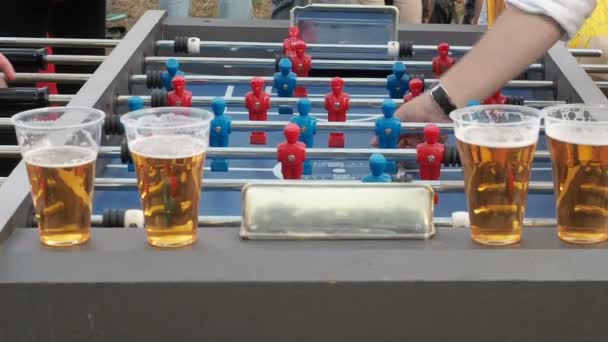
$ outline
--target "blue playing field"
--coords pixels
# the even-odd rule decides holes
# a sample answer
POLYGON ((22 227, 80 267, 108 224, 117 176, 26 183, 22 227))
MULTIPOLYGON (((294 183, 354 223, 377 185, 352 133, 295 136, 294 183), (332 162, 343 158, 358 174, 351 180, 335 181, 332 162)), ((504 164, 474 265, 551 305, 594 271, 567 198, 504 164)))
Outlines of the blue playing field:
MULTIPOLYGON (((229 160, 230 171, 226 172, 213 172, 209 171, 210 159, 208 158, 203 179, 277 179, 278 169, 277 161, 271 160, 229 160)), ((315 160, 313 164, 313 175, 303 177, 307 179, 342 180, 358 180, 369 172, 367 160, 349 161, 315 160)), ((200 211, 200 215, 241 215, 241 198, 240 191, 230 190, 203 190, 200 211)), ((141 207, 136 190, 118 190, 116 191, 97 191, 95 195, 95 214, 101 214, 105 208, 137 209, 141 207)), ((197 96, 243 96, 249 89, 248 85, 210 84, 208 85, 193 85, 188 88, 197 96)), ((527 216, 531 218, 545 217, 555 217, 553 194, 529 194, 527 216)), ((440 202, 435 209, 435 216, 448 217, 454 211, 466 211, 466 201, 463 193, 440 193, 440 202)), ((372 97, 387 98, 387 91, 378 87, 347 87, 345 91, 353 97, 372 97)), ((379 108, 353 108, 348 114, 348 121, 374 121, 381 113, 379 108)), ((103 173, 103 177, 135 178, 135 173, 127 170, 126 166, 121 164, 120 160, 112 160, 103 173)), ((368 133, 346 133, 346 148, 368 148, 373 132, 368 133)), ((532 177, 532 181, 551 181, 551 171, 549 162, 535 162, 532 177)), ((528 90, 512 89, 503 91, 507 95, 523 96, 527 100, 547 98, 546 90, 528 90)), ((249 147, 249 132, 233 132, 230 138, 230 145, 234 147, 249 147)), ((226 113, 234 120, 248 120, 248 114, 243 106, 228 106, 226 113)), ((442 168, 442 180, 462 180, 461 168, 442 168)), ((327 86, 308 87, 309 97, 322 97, 330 90, 327 86)), ((275 146, 283 140, 282 132, 268 132, 268 146, 275 146)), ((315 147, 327 147, 328 133, 320 131, 315 138, 315 147)), ((291 115, 279 115, 274 107, 269 113, 269 120, 288 121, 291 115)), ((323 108, 313 108, 312 112, 321 122, 328 118, 323 108)), ((546 150, 545 139, 541 134, 538 150, 546 150)), ((454 138, 450 137, 447 144, 454 144, 454 138)), ((412 176, 417 180, 417 172, 413 171, 412 176)))

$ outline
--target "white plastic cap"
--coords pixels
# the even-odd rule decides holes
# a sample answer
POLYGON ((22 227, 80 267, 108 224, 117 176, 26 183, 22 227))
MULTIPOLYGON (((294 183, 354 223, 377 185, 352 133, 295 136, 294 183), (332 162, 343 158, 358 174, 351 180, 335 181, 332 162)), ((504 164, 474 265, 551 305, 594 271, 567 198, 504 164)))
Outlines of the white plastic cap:
POLYGON ((452 226, 455 228, 465 228, 470 226, 469 216, 468 212, 461 211, 457 211, 452 213, 452 226))
POLYGON ((387 52, 389 57, 392 58, 398 58, 399 56, 399 50, 400 46, 399 42, 395 41, 389 41, 387 45, 387 52))
POLYGON ((124 218, 124 224, 125 228, 143 228, 144 226, 144 214, 142 210, 130 209, 125 211, 124 218))
POLYGON ((199 54, 200 52, 200 39, 195 37, 189 37, 187 46, 188 48, 188 54, 199 54))

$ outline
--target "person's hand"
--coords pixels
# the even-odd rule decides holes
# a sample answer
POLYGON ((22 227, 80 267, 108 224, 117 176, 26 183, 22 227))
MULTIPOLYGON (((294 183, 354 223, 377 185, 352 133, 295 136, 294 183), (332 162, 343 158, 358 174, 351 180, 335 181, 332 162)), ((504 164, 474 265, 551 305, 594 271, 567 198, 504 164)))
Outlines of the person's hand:
POLYGON ((0 53, 0 72, 4 73, 5 78, 0 78, 0 88, 6 88, 7 86, 5 79, 11 81, 9 80, 13 80, 16 78, 15 71, 12 65, 4 55, 0 53))
MULTIPOLYGON (((423 93, 423 94, 402 105, 395 114, 402 122, 415 122, 448 123, 452 121, 446 116, 438 105, 434 101, 429 93, 423 93)), ((398 148, 415 148, 416 146, 424 141, 422 129, 420 129, 420 133, 405 134, 400 137, 399 141, 398 148)), ((371 146, 377 146, 377 140, 375 137, 371 142, 371 146)), ((445 141, 446 137, 442 136, 441 141, 445 141)))

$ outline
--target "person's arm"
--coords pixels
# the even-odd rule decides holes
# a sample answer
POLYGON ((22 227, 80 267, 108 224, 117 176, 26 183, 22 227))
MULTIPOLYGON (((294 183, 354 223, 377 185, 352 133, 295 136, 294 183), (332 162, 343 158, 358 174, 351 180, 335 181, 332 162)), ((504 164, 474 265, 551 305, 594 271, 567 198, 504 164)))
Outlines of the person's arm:
MULTIPOLYGON (((4 55, 0 53, 0 72, 4 73, 4 77, 8 80, 14 80, 16 76, 15 73, 14 69, 12 65, 4 55)), ((8 86, 7 85, 5 79, 1 78, 0 79, 0 88, 4 88, 8 86)))
MULTIPOLYGON (((459 107, 465 106, 468 101, 475 99, 484 99, 490 95, 524 70, 529 65, 541 57, 564 33, 560 24, 547 16, 527 13, 513 6, 504 11, 495 24, 481 39, 472 50, 455 64, 440 80, 454 104, 459 107)), ((403 121, 422 121, 439 122, 448 120, 446 115, 442 112, 429 94, 426 93, 400 107, 397 114, 403 121)), ((589 0, 575 0, 589 3, 589 0)), ((580 18, 581 25, 585 18, 580 18)))

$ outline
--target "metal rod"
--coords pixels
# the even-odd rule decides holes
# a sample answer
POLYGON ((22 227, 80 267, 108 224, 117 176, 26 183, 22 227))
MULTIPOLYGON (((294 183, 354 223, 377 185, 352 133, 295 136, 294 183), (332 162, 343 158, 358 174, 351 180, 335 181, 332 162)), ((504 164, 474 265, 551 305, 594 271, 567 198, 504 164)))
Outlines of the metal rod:
MULTIPOLYGON (((328 183, 328 181, 318 181, 302 180, 296 181, 274 180, 229 179, 203 179, 202 184, 203 190, 240 190, 247 184, 279 184, 282 182, 296 182, 304 184, 311 184, 328 183)), ((95 189, 104 190, 110 191, 115 190, 124 190, 135 189, 137 186, 137 178, 95 178, 95 189)), ((462 192, 464 189, 464 181, 429 181, 417 180, 410 183, 414 184, 430 186, 435 190, 439 192, 462 192)), ((529 191, 536 193, 552 193, 554 190, 552 182, 529 182, 529 191)), ((352 181, 333 181, 342 184, 357 184, 360 182, 352 181)))
MULTIPOLYGON (((232 66, 240 66, 270 68, 275 68, 276 60, 272 58, 246 58, 230 57, 226 58, 214 57, 188 57, 176 56, 172 57, 160 56, 145 57, 145 64, 165 64, 169 58, 175 58, 179 63, 186 64, 202 64, 232 66)), ((381 60, 342 60, 320 59, 313 59, 312 64, 314 68, 326 69, 363 68, 369 70, 382 70, 391 69, 395 61, 381 60)), ((402 61, 406 66, 413 69, 430 69, 433 63, 429 61, 402 61)), ((543 65, 537 63, 529 65, 528 70, 533 71, 543 71, 543 65)))
MULTIPOLYGON (((232 51, 245 50, 264 50, 270 52, 282 52, 283 48, 282 43, 274 42, 255 42, 233 41, 200 41, 200 48, 208 48, 223 49, 232 51)), ((312 44, 307 44, 307 50, 312 51, 324 51, 349 50, 371 52, 387 52, 387 44, 379 44, 375 45, 369 44, 312 44)), ((580 57, 602 57, 602 49, 569 49, 573 56, 580 57)), ((437 53, 437 45, 418 45, 414 44, 413 48, 414 54, 437 53)), ((155 43, 158 48, 174 48, 174 40, 160 40, 155 43)), ((450 46, 452 53, 464 54, 470 50, 472 46, 450 46)))
POLYGON ((601 89, 605 89, 608 88, 608 81, 599 81, 597 83, 596 81, 596 85, 601 89))
MULTIPOLYGON (((317 123, 317 131, 322 132, 340 131, 343 132, 373 132, 375 128, 375 122, 332 122, 322 121, 317 123)), ((233 120, 231 126, 232 131, 282 131, 289 122, 287 121, 261 121, 239 120, 233 120)), ((401 132, 406 133, 410 133, 415 130, 422 131, 426 125, 431 124, 427 122, 401 122, 401 132)), ((442 133, 453 133, 453 123, 431 123, 438 127, 442 133)), ((10 118, 0 118, 0 129, 5 129, 12 128, 13 124, 10 118)), ((540 126, 540 133, 544 133, 544 126, 540 126)), ((380 116, 383 114, 371 114, 370 112, 369 116, 380 116)), ((316 116, 320 114, 309 114, 312 116, 316 116)))
MULTIPOLYGON (((77 84, 86 82, 91 76, 91 74, 62 73, 16 73, 16 78, 8 82, 13 83, 40 82, 69 83, 77 83, 77 84)), ((0 73, 0 79, 6 80, 5 74, 0 73)))
MULTIPOLYGON (((374 153, 380 153, 389 159, 411 159, 416 157, 416 149, 385 149, 363 148, 309 148, 306 152, 308 159, 365 159, 374 153)), ((212 158, 260 159, 276 159, 276 148, 260 147, 209 147, 206 151, 206 156, 212 158)), ((120 146, 102 146, 99 150, 98 156, 105 158, 120 158, 120 146)), ((0 145, 0 156, 5 157, 20 157, 20 150, 19 146, 13 145, 0 145)), ((534 160, 550 160, 550 156, 548 151, 536 151, 534 155, 534 160)))
POLYGON ((99 55, 100 56, 94 55, 46 55, 45 58, 46 62, 59 65, 97 65, 103 63, 107 56, 99 55))
MULTIPOLYGON (((242 84, 248 84, 254 76, 226 76, 204 75, 186 75, 185 77, 188 83, 219 83, 242 84)), ((535 80, 531 81, 525 80, 514 80, 507 83, 505 87, 518 88, 551 88, 555 85, 553 81, 541 81, 535 80)), ((343 78, 347 86, 386 86, 386 78, 343 78)), ((328 77, 298 77, 297 80, 298 85, 306 86, 321 85, 328 86, 329 82, 332 79, 328 77)), ((147 75, 133 75, 130 80, 132 84, 146 84, 147 80, 147 75)), ((437 79, 425 79, 425 85, 431 85, 437 83, 437 79)), ((260 77, 266 82, 271 84, 273 81, 273 77, 260 77)))
POLYGON ((582 64, 580 65, 586 72, 591 73, 608 73, 608 64, 582 64))
MULTIPOLYGON (((198 217, 198 227, 202 228, 225 227, 240 227, 242 224, 242 216, 201 216, 198 217)), ((524 219, 523 226, 527 228, 549 227, 553 227, 557 225, 556 219, 550 218, 531 218, 529 219, 524 219)), ((469 228, 467 227, 454 227, 452 218, 448 217, 435 217, 433 220, 435 227, 446 228, 469 228)), ((103 227, 103 215, 91 215, 91 225, 94 227, 103 227)), ((139 209, 128 209, 131 210, 141 210, 139 209)), ((132 227, 124 227, 128 229, 132 227)), ((142 227, 134 227, 137 228, 144 228, 142 227)))
POLYGON ((97 39, 65 38, 33 38, 11 37, 0 37, 0 45, 22 47, 65 47, 88 48, 112 48, 119 44, 121 40, 103 39, 97 39))
MULTIPOLYGON (((380 107, 385 99, 379 98, 351 98, 349 102, 351 108, 356 107, 380 107)), ((524 105, 532 107, 539 107, 539 108, 566 103, 563 101, 532 101, 524 100, 524 105)), ((298 98, 289 98, 273 97, 271 101, 273 105, 284 105, 295 106, 300 99, 298 98)), ((192 104, 209 106, 215 97, 211 96, 192 96, 192 104)), ((117 98, 117 104, 127 104, 131 96, 139 96, 145 105, 150 105, 150 96, 128 95, 130 96, 120 95, 117 98)), ((228 105, 244 105, 244 97, 226 97, 225 100, 228 105)), ((324 98, 309 98, 313 106, 323 107, 324 103, 324 98)), ((398 104, 404 103, 402 99, 395 99, 394 101, 398 104)), ((49 99, 53 100, 53 95, 51 95, 49 99)), ((66 101, 63 97, 61 100, 66 101)))

